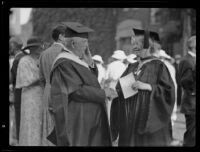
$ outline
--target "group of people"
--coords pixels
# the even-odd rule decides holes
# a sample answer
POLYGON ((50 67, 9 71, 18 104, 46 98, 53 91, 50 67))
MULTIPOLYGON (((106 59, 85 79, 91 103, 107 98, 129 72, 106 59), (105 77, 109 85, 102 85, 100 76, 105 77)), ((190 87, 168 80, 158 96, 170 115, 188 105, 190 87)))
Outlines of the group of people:
POLYGON ((183 88, 182 106, 181 111, 185 113, 186 121, 186 132, 184 136, 184 146, 195 146, 195 114, 196 92, 196 36, 192 36, 188 41, 188 53, 175 69, 170 61, 173 59, 162 50, 158 34, 154 32, 150 31, 133 28, 131 40, 132 48, 132 54, 126 55, 123 50, 115 50, 111 57, 110 62, 106 67, 100 55, 96 55, 92 56, 89 47, 88 36, 94 30, 77 22, 61 22, 56 25, 52 31, 52 38, 55 42, 46 49, 44 43, 39 37, 32 37, 27 41, 27 45, 22 48, 22 41, 16 37, 10 38, 10 48, 15 54, 14 58, 10 59, 10 90, 14 92, 14 102, 16 129, 16 137, 17 145, 22 146, 170 146, 172 139, 172 129, 173 121, 176 117, 177 89, 179 85, 183 88), (137 94, 125 99, 119 79, 131 73, 135 76, 135 81, 131 86, 132 90, 137 90, 137 94), (180 83, 176 82, 178 77, 180 83))

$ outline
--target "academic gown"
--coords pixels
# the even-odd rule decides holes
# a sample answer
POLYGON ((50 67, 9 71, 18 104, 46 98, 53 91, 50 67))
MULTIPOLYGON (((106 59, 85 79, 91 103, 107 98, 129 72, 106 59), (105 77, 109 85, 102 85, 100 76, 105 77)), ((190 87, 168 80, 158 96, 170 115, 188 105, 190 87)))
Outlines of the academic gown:
MULTIPOLYGON (((135 76, 136 80, 146 83, 150 84, 152 88, 151 92, 149 91, 139 90, 137 94, 131 97, 124 99, 121 88, 119 83, 117 84, 116 89, 118 93, 119 97, 113 102, 111 109, 111 125, 112 135, 113 139, 116 139, 119 133, 119 146, 167 146, 170 141, 170 136, 168 126, 173 109, 174 105, 175 98, 175 94, 174 85, 167 68, 159 59, 153 60, 143 65, 139 74, 135 76)), ((121 77, 122 77, 132 72, 135 73, 139 63, 132 63, 128 67, 121 77)))
MULTIPOLYGON (((50 109, 53 113, 55 124, 55 132, 50 135, 56 135, 56 141, 58 146, 111 146, 111 141, 109 128, 108 121, 106 113, 105 98, 105 92, 101 89, 96 76, 91 71, 95 71, 94 69, 90 71, 90 69, 75 62, 68 59, 62 58, 58 59, 54 65, 51 75, 51 90, 50 109)), ((51 136, 49 139, 53 139, 51 136)))

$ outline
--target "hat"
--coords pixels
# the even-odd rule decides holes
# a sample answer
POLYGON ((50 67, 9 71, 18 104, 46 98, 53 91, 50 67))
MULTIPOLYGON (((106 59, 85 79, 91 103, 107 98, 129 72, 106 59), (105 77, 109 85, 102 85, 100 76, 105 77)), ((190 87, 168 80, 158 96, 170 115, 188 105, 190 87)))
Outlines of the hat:
POLYGON ((134 63, 138 61, 134 59, 137 57, 135 54, 131 54, 127 56, 127 61, 131 63, 134 63))
POLYGON ((157 32, 151 31, 146 30, 138 29, 133 28, 133 31, 135 35, 144 35, 148 36, 154 41, 158 41, 159 42, 160 41, 159 34, 157 32))
POLYGON ((77 37, 88 38, 88 33, 94 32, 94 30, 81 24, 77 22, 61 22, 61 24, 65 25, 67 27, 66 32, 66 37, 77 37))
POLYGON ((27 44, 22 50, 26 50, 31 47, 36 46, 41 46, 43 44, 43 40, 42 42, 41 38, 37 37, 32 37, 28 39, 27 44))
POLYGON ((170 58, 172 57, 167 54, 166 53, 164 50, 160 50, 158 53, 160 58, 161 57, 168 59, 172 59, 170 58))
POLYGON ((124 52, 125 51, 119 50, 115 50, 117 51, 114 51, 113 55, 111 57, 116 59, 123 60, 127 58, 127 57, 124 52))
POLYGON ((94 55, 92 58, 93 60, 98 61, 102 64, 104 63, 101 56, 99 55, 94 55))
POLYGON ((9 41, 10 43, 13 42, 19 45, 23 45, 23 43, 21 39, 17 36, 13 36, 15 37, 11 37, 9 41))

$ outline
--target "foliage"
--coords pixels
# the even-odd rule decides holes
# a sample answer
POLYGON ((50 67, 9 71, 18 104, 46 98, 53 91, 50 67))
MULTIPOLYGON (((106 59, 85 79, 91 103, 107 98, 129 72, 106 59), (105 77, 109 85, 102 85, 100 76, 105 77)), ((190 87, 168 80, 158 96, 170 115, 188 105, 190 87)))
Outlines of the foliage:
POLYGON ((116 46, 114 38, 116 33, 116 26, 118 11, 121 9, 111 8, 34 8, 32 14, 33 31, 34 35, 41 36, 44 40, 48 42, 52 41, 51 34, 52 27, 58 22, 63 21, 76 21, 81 23, 95 30, 95 33, 91 34, 89 38, 90 47, 92 55, 97 54, 101 55, 106 62, 109 56, 110 56, 115 49, 116 46))
MULTIPOLYGON (((162 25, 159 26, 163 27, 164 33, 162 41, 163 47, 167 49, 165 50, 172 50, 173 48, 173 43, 176 42, 180 42, 183 38, 184 34, 183 33, 184 25, 185 13, 187 10, 188 9, 173 8, 161 8, 163 9, 159 9, 159 10, 156 14, 157 21, 162 25)), ((196 33, 196 10, 194 9, 189 9, 190 10, 190 14, 189 14, 191 21, 191 25, 190 25, 192 30, 191 33, 192 34, 196 33)), ((172 55, 173 53, 174 52, 169 53, 172 55)))

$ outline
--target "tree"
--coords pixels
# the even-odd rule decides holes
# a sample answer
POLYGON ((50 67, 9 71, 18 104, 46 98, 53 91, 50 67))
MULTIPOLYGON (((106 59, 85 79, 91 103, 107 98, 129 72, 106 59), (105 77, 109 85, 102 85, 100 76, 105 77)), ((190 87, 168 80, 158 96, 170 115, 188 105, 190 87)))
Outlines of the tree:
MULTIPOLYGON (((194 9, 189 8, 185 9, 171 8, 162 8, 156 14, 158 22, 160 22, 161 25, 159 26, 163 27, 164 31, 165 31, 163 35, 163 47, 167 49, 166 50, 173 50, 173 43, 177 42, 181 42, 182 44, 182 54, 184 55, 186 52, 185 45, 188 38, 194 33, 196 33, 196 10, 194 9)), ((174 52, 172 51, 171 52, 167 52, 171 55, 173 55, 174 52)))
POLYGON ((97 54, 101 55, 106 62, 108 58, 112 53, 115 49, 115 41, 114 39, 116 31, 117 19, 118 13, 120 10, 120 8, 34 8, 32 14, 33 31, 34 35, 41 36, 44 40, 48 42, 52 41, 51 36, 51 32, 52 28, 57 22, 64 21, 76 21, 81 23, 95 30, 95 33, 91 34, 89 38, 90 47, 92 55, 97 54))

